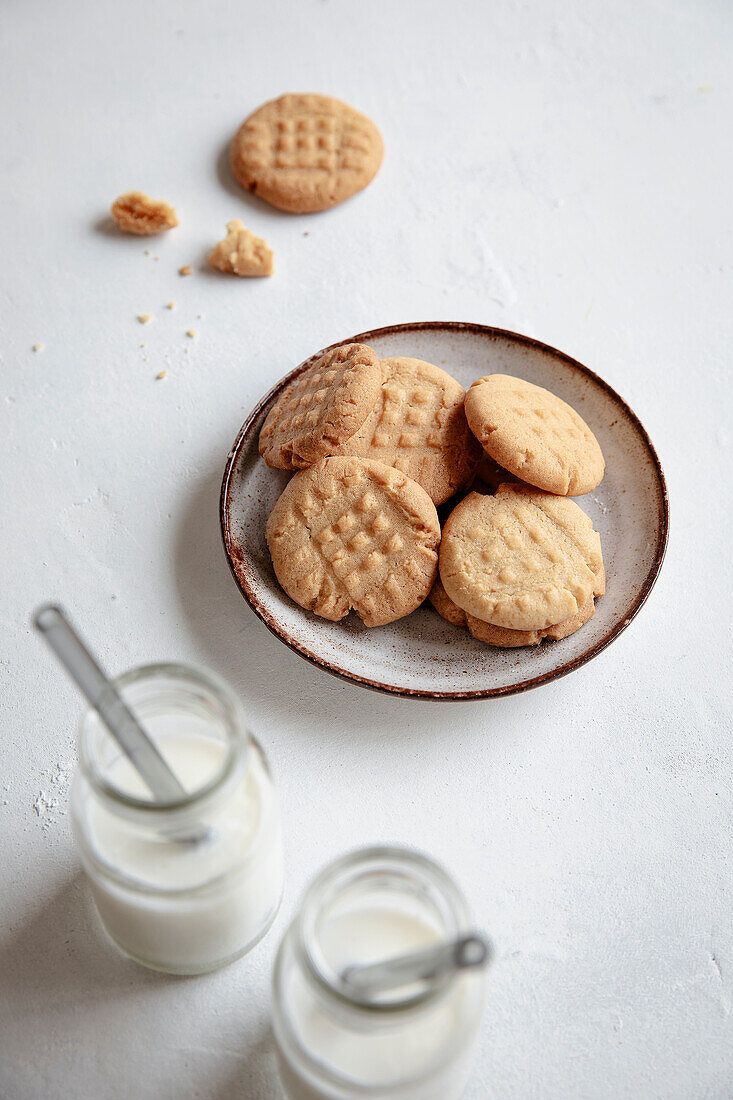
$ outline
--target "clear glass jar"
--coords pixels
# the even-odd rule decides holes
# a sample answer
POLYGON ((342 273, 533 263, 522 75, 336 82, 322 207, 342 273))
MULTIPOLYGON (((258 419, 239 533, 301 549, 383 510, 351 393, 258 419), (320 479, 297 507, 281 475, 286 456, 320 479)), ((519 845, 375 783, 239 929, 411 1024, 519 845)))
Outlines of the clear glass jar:
POLYGON ((287 1100, 353 1100, 366 1097, 394 1100, 459 1100, 470 1075, 482 1013, 485 981, 483 972, 465 971, 450 977, 415 984, 365 1004, 354 998, 351 988, 342 978, 344 967, 379 961, 457 936, 469 930, 469 914, 463 897, 449 876, 432 861, 408 849, 386 847, 361 850, 344 856, 321 872, 305 895, 301 910, 285 935, 276 960, 273 979, 273 1022, 281 1081, 287 1100))
POLYGON ((129 670, 115 681, 116 688, 137 715, 189 794, 165 805, 156 801, 95 712, 86 712, 80 728, 79 765, 72 787, 71 806, 74 835, 104 929, 123 952, 145 966, 175 974, 197 974, 221 967, 247 952, 267 931, 279 908, 283 885, 283 859, 279 809, 265 754, 246 728, 240 702, 223 681, 206 671, 176 664, 156 664, 129 670))

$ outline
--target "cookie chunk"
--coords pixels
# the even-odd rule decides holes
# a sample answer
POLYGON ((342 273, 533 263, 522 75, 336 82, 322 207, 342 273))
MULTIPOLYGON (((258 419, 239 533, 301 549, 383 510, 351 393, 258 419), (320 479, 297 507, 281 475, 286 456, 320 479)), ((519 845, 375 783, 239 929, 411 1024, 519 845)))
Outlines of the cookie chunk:
POLYGON ((412 613, 428 595, 436 575, 440 529, 434 504, 422 488, 399 471, 374 461, 339 456, 327 458, 295 475, 285 488, 267 522, 267 539, 276 576, 283 589, 297 604, 328 620, 339 621, 353 608, 367 627, 383 625, 412 613))
POLYGON ((375 353, 365 344, 349 344, 327 352, 286 386, 267 416, 259 435, 259 452, 268 466, 288 470, 304 468, 331 454, 350 439, 361 427, 377 401, 383 377, 382 366, 375 353))
POLYGON ((480 459, 481 449, 468 426, 463 408, 465 392, 458 382, 440 368, 417 359, 397 357, 382 360, 384 379, 379 400, 362 427, 338 453, 367 457, 397 468, 423 486, 436 504, 443 503, 470 479, 480 459))
POLYGON ((525 486, 501 485, 494 497, 471 493, 452 511, 444 527, 440 553, 440 578, 449 597, 467 613, 484 622, 514 630, 544 630, 578 614, 596 588, 602 565, 600 541, 590 519, 572 500, 525 486))
POLYGON ((234 219, 227 224, 227 236, 217 244, 208 257, 208 261, 211 266, 225 273, 231 273, 241 277, 255 277, 273 275, 273 253, 265 241, 248 230, 239 219, 234 219))
POLYGON ((111 213, 117 227, 123 232, 144 236, 157 235, 179 224, 175 209, 167 202, 153 200, 142 191, 134 190, 119 196, 111 206, 111 213))
POLYGON ((543 639, 561 640, 571 635, 592 618, 595 610, 594 600, 592 594, 576 614, 560 623, 542 630, 527 631, 503 628, 485 622, 470 615, 466 615, 466 626, 473 637, 490 645, 502 648, 513 648, 538 645, 543 639))
POLYGON ((258 195, 277 208, 294 213, 316 212, 331 208, 367 186, 379 169, 383 153, 383 142, 378 129, 368 118, 345 103, 328 96, 313 94, 286 94, 263 105, 245 120, 234 138, 231 149, 231 166, 234 177, 243 188, 258 195))
POLYGON ((546 491, 567 496, 581 495, 594 489, 602 481, 605 465, 600 446, 589 427, 574 409, 549 391, 518 378, 498 374, 485 377, 474 383, 467 392, 465 406, 467 419, 472 431, 489 455, 504 468, 523 481, 546 491))
POLYGON ((467 623, 466 613, 453 602, 447 594, 438 574, 429 595, 429 601, 440 616, 453 625, 465 627, 467 623))

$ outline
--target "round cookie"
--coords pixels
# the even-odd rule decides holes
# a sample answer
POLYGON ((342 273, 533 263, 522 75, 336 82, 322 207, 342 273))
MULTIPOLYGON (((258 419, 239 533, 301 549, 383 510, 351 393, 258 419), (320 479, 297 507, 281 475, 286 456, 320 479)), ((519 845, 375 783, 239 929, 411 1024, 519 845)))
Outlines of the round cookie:
POLYGON ((410 614, 426 599, 436 576, 440 528, 434 504, 422 488, 399 471, 374 461, 335 455, 292 477, 267 520, 267 540, 278 582, 297 604, 328 620, 339 621, 353 608, 367 627, 383 625, 410 614))
POLYGON ((230 157, 232 173, 243 188, 258 195, 277 208, 294 213, 308 213, 329 209, 366 187, 379 170, 383 154, 383 141, 377 128, 371 120, 347 104, 330 96, 314 94, 286 94, 263 105, 244 121, 233 140, 230 157))
POLYGON ((547 390, 515 377, 496 374, 479 379, 468 390, 465 403, 466 417, 473 433, 493 459, 523 481, 546 491, 566 496, 581 495, 594 489, 603 478, 605 464, 599 444, 587 424, 572 407, 547 390))
POLYGON ((602 565, 600 540, 588 516, 573 501, 526 486, 501 485, 494 497, 471 493, 453 510, 444 527, 440 553, 440 578, 449 597, 463 610, 484 622, 515 630, 543 630, 577 614, 597 587, 602 565))
POLYGON ((436 505, 445 502, 470 479, 481 457, 481 448, 469 428, 464 411, 465 390, 445 371, 429 363, 414 358, 396 357, 382 360, 384 379, 379 400, 361 428, 338 452, 373 459, 395 467, 424 487, 436 505))
POLYGON ((594 600, 592 594, 576 614, 560 623, 542 630, 528 631, 509 629, 492 625, 470 615, 466 615, 466 626, 473 637, 490 645, 502 648, 512 648, 539 644, 545 638, 560 640, 571 635, 593 617, 595 609, 594 600))
POLYGON ((429 600, 433 607, 443 619, 455 626, 465 627, 467 623, 466 613, 449 598, 438 575, 429 594, 429 600))
POLYGON ((291 470, 309 467, 350 439, 362 425, 378 399, 383 375, 381 364, 374 352, 364 344, 349 344, 327 352, 286 386, 267 416, 259 435, 259 452, 268 466, 279 469, 291 470))

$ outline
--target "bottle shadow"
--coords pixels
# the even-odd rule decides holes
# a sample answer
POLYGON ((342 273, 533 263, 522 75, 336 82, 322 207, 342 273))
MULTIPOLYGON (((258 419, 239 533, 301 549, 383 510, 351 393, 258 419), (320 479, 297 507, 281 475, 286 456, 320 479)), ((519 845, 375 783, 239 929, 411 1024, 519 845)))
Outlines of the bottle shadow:
MULTIPOLYGON (((192 1031, 188 1024, 179 1032, 161 1028, 161 1044, 146 1094, 153 1096, 154 1082, 167 1080, 168 1087, 156 1096, 206 1096, 216 1100, 272 1100, 280 1095, 277 1080, 274 1040, 266 1018, 222 1044, 217 1012, 208 1011, 213 990, 222 990, 216 974, 184 979, 146 969, 123 956, 106 937, 96 913, 83 872, 76 872, 43 906, 5 934, 0 950, 0 1096, 46 1096, 49 1081, 64 1087, 63 1095, 82 1095, 74 1089, 84 1080, 90 1088, 110 1074, 146 1073, 149 1031, 161 1017, 190 1002, 203 1015, 192 1031), (105 1049, 114 1034, 114 1050, 105 1049), (181 991, 189 982, 193 988, 181 991)), ((113 1088, 109 1095, 124 1095, 113 1088)))
POLYGON ((0 950, 0 1004, 12 1005, 12 1026, 18 1027, 29 1017, 40 1033, 54 1030, 55 1022, 68 1005, 73 1005, 75 1015, 92 1012, 101 1001, 140 993, 141 986, 160 986, 163 976, 143 969, 113 948, 107 940, 93 906, 84 874, 79 870, 46 904, 6 937, 0 950))

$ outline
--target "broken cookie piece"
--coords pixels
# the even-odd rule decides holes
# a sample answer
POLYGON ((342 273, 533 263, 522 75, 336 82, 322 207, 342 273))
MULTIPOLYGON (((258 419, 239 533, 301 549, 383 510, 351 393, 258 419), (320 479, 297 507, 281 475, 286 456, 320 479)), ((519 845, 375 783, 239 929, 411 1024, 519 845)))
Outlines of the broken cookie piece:
POLYGON ((227 224, 228 236, 218 243, 209 256, 209 264, 220 271, 244 277, 270 276, 273 272, 273 253, 264 240, 256 236, 249 230, 245 228, 239 219, 234 219, 227 224))
POLYGON ((157 235, 179 224, 175 209, 167 202, 154 200, 141 191, 135 190, 126 193, 117 198, 111 208, 111 213, 116 225, 121 231, 137 235, 157 235))

